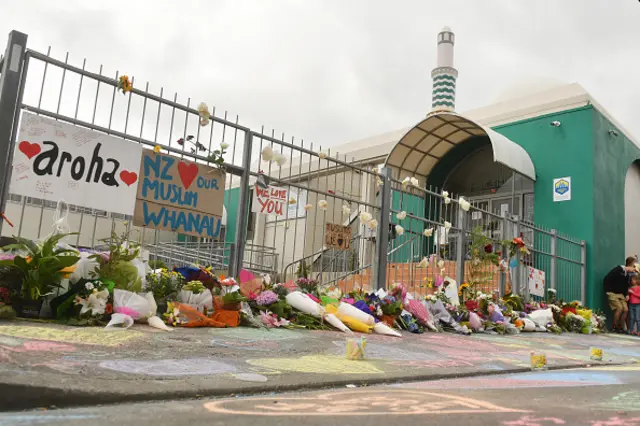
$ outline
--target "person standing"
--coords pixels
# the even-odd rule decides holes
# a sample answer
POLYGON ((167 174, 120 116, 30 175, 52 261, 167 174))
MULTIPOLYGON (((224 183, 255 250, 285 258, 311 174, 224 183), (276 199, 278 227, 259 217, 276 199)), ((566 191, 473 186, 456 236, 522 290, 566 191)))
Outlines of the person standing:
POLYGON ((637 275, 633 275, 631 279, 631 284, 628 292, 629 306, 630 317, 629 326, 629 333, 636 336, 640 336, 640 287, 639 283, 640 279, 637 275))
POLYGON ((604 290, 606 293, 609 305, 614 314, 612 331, 618 333, 624 333, 626 326, 626 322, 628 314, 627 298, 631 273, 635 273, 635 269, 636 257, 628 257, 625 262, 625 265, 620 265, 613 268, 605 277, 603 281, 604 290))

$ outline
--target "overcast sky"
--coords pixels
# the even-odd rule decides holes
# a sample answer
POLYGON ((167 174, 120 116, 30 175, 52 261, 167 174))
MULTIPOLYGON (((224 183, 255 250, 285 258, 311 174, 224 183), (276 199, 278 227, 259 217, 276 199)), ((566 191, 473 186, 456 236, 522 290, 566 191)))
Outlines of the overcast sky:
POLYGON ((537 77, 548 77, 581 84, 638 139, 640 132, 640 2, 633 0, 459 0, 436 1, 342 0, 192 0, 105 1, 27 0, 2 2, 0 9, 0 32, 3 38, 12 28, 29 34, 28 47, 45 52, 50 44, 53 56, 62 59, 70 51, 70 62, 80 66, 84 57, 92 71, 102 63, 110 76, 117 70, 136 77, 136 86, 147 80, 155 91, 162 85, 167 93, 178 92, 180 102, 191 96, 193 105, 202 101, 240 116, 240 123, 255 128, 262 126, 323 145, 333 145, 413 125, 430 110, 431 70, 436 64, 436 35, 445 24, 456 32, 455 62, 458 69, 457 110, 461 112, 488 104, 509 86, 537 77))

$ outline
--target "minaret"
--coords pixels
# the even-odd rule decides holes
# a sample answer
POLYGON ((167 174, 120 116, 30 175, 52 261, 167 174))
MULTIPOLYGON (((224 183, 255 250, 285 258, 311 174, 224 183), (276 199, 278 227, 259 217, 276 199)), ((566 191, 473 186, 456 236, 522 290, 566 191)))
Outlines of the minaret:
POLYGON ((455 98, 456 80, 459 72, 454 68, 454 51, 455 35, 449 27, 445 27, 438 35, 437 67, 432 70, 433 87, 432 94, 432 111, 453 111, 455 108, 455 98))

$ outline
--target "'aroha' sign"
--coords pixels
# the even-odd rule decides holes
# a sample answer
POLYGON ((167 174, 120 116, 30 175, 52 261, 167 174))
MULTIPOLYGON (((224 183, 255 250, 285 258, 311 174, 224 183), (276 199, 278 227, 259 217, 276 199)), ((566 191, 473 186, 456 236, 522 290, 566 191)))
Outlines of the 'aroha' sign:
POLYGON ((150 150, 144 150, 140 166, 140 180, 135 206, 134 225, 174 231, 183 234, 212 238, 220 236, 225 184, 225 173, 219 169, 164 154, 155 153, 150 150))
POLYGON ((67 203, 106 211, 132 215, 134 208, 142 149, 141 145, 81 127, 74 126, 23 111, 13 163, 12 178, 10 191, 15 194, 57 202, 62 199, 67 203))

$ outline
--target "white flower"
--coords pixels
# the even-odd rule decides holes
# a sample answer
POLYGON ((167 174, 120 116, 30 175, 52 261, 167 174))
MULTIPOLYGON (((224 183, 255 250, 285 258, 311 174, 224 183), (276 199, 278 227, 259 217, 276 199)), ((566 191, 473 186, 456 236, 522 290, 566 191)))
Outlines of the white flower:
POLYGON ((416 187, 419 186, 419 182, 417 178, 413 177, 410 180, 411 185, 416 186, 416 187))
POLYGON ((200 124, 201 126, 205 126, 209 124, 210 120, 210 112, 206 103, 203 102, 199 104, 198 109, 200 124))
POLYGON ((444 225, 445 230, 449 230, 452 226, 452 224, 450 222, 446 221, 445 220, 444 225))
POLYGON ((376 311, 376 315, 378 316, 382 316, 383 315, 383 311, 382 311, 381 307, 378 306, 376 311))
POLYGON ((264 283, 268 285, 271 283, 271 278, 269 274, 262 274, 261 276, 264 283))
POLYGON ((381 186, 383 183, 382 179, 378 176, 376 176, 376 182, 378 186, 381 186))
POLYGON ((76 303, 82 305, 82 308, 79 314, 83 314, 91 311, 92 315, 101 315, 105 313, 106 306, 109 295, 109 291, 105 288, 103 291, 97 292, 92 293, 87 299, 78 299, 76 303))
POLYGON ((88 290, 93 290, 94 288, 94 284, 90 282, 88 282, 85 284, 85 288, 88 290))
POLYGON ((404 229, 401 225, 397 225, 396 224, 395 229, 397 235, 402 235, 404 233, 404 229))
POLYGON ((342 207, 342 211, 344 215, 349 215, 351 212, 351 210, 349 206, 347 205, 343 205, 342 207))
POLYGON ((327 154, 323 152, 318 152, 318 157, 321 159, 325 159, 327 156, 327 154))
POLYGON ((442 195, 444 198, 448 198, 449 197, 449 193, 448 191, 444 191, 443 190, 442 195))
POLYGON ((479 299, 484 300, 488 299, 487 298, 487 295, 485 294, 481 294, 479 297, 479 299))
POLYGON ((447 205, 451 203, 451 198, 447 197, 445 197, 444 200, 444 204, 448 204, 447 205))
POLYGON ((407 186, 411 183, 411 178, 408 176, 404 178, 402 182, 402 186, 406 187, 407 186))
POLYGON ((359 218, 361 222, 366 223, 370 222, 373 218, 371 214, 367 212, 363 211, 362 211, 359 216, 359 218))
POLYGON ((406 211, 400 211, 396 216, 397 219, 399 220, 403 220, 405 219, 407 215, 406 211))
POLYGON ((419 268, 427 268, 429 264, 429 260, 427 257, 423 257, 423 258, 417 266, 419 268))
POLYGON ((220 147, 222 150, 226 150, 229 146, 229 144, 224 142, 223 141, 220 145, 220 147))
POLYGON ((445 264, 444 260, 439 260, 437 263, 437 264, 439 268, 443 268, 445 264))
POLYGON ((468 212, 471 206, 471 205, 467 200, 462 197, 459 197, 459 204, 462 209, 463 210, 468 212))
POLYGON ((263 148, 262 153, 262 160, 266 162, 273 161, 274 157, 274 154, 273 149, 269 146, 267 146, 263 148))
POLYGON ((425 237, 431 237, 433 234, 434 228, 427 228, 429 229, 425 229, 423 233, 425 237))
POLYGON ((280 166, 282 166, 287 163, 287 159, 284 155, 280 154, 274 154, 274 161, 280 166))
POLYGON ((318 201, 318 207, 323 210, 326 210, 328 206, 328 202, 325 200, 322 200, 318 201))
POLYGON ((378 223, 376 219, 373 219, 368 222, 367 221, 367 226, 372 230, 373 230, 377 227, 378 223))
POLYGON ((556 289, 550 288, 547 291, 547 292, 555 294, 557 293, 556 289))
POLYGON ((340 289, 339 288, 335 288, 331 290, 330 289, 327 293, 327 296, 331 298, 338 299, 342 296, 342 293, 340 289))
POLYGON ((312 208, 313 207, 312 204, 307 204, 304 206, 304 210, 306 211, 310 211, 312 208))

